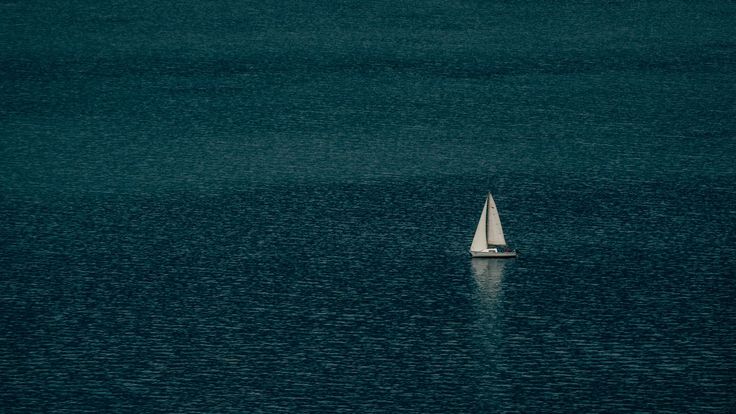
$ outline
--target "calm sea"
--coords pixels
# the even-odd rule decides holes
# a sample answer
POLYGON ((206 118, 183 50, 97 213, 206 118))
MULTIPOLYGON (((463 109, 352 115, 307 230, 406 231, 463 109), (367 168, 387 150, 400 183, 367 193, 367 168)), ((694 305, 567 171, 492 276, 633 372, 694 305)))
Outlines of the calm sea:
POLYGON ((600 412, 726 413, 736 409, 736 8, 735 2, 641 1, 551 3, 502 1, 190 1, 5 1, 0 4, 0 412, 373 413, 600 412), (522 253, 515 261, 471 260, 467 251, 487 191, 493 191, 509 243, 522 253))

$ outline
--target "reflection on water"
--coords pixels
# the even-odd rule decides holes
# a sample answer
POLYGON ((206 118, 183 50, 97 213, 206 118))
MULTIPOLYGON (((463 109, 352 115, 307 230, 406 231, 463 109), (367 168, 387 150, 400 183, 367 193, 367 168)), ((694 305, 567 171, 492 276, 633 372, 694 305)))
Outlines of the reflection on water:
POLYGON ((485 411, 495 412, 501 410, 503 403, 501 396, 504 395, 504 391, 498 387, 505 383, 500 376, 499 361, 503 360, 500 354, 503 335, 501 323, 501 306, 504 269, 507 264, 507 260, 471 258, 472 270, 476 285, 475 298, 476 318, 474 336, 476 340, 476 348, 485 369, 484 375, 478 379, 478 400, 483 402, 479 408, 485 411))
POLYGON ((477 314, 477 335, 482 342, 485 348, 495 348, 495 343, 498 342, 501 327, 499 325, 502 294, 502 290, 504 270, 507 261, 494 259, 472 259, 472 269, 477 288, 475 298, 477 314))
POLYGON ((504 269, 507 260, 473 258, 471 261, 474 277, 478 288, 478 298, 481 304, 491 307, 496 307, 501 292, 504 269))

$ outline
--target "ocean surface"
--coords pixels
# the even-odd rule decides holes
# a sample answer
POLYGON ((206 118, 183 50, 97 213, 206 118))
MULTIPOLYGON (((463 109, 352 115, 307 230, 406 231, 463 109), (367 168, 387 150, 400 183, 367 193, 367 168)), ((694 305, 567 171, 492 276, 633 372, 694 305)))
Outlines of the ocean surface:
POLYGON ((562 2, 486 1, 127 1, 3 1, 0 5, 0 412, 342 413, 645 412, 678 413, 728 413, 736 406, 736 2, 668 1, 562 2), (493 192, 510 245, 521 252, 517 260, 471 260, 468 250, 487 190, 493 192))

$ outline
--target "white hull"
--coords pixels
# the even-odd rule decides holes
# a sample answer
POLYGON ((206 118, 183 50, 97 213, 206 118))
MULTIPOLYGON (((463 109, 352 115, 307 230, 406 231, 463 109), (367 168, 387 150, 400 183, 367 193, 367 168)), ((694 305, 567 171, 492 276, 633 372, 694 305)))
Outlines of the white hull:
POLYGON ((470 251, 472 257, 500 258, 513 258, 517 256, 516 251, 506 252, 499 252, 491 250, 492 251, 470 251))

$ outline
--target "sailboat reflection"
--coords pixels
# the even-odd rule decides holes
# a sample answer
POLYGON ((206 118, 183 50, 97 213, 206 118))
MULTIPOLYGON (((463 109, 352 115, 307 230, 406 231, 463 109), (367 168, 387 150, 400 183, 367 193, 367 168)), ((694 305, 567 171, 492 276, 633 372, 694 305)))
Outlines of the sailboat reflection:
POLYGON ((477 259, 471 259, 471 263, 475 280, 478 287, 479 299, 482 304, 487 306, 496 307, 501 292, 504 269, 508 261, 499 260, 477 259))
POLYGON ((476 335, 485 348, 494 352, 496 347, 501 340, 502 328, 500 321, 502 308, 500 305, 503 297, 502 292, 504 269, 507 265, 508 261, 499 260, 477 259, 472 259, 472 268, 477 287, 475 294, 476 310, 476 335))
POLYGON ((507 364, 503 349, 504 337, 503 332, 504 328, 503 309, 503 283, 505 268, 514 263, 506 260, 492 260, 480 258, 470 260, 476 287, 474 294, 476 314, 472 336, 475 344, 478 359, 477 364, 484 367, 484 371, 487 375, 482 376, 477 383, 478 398, 486 404, 489 412, 503 411, 499 397, 507 394, 508 382, 505 373, 507 364))

